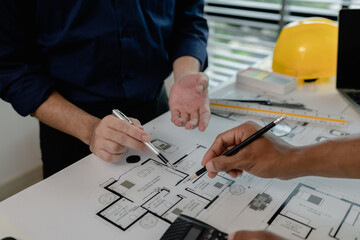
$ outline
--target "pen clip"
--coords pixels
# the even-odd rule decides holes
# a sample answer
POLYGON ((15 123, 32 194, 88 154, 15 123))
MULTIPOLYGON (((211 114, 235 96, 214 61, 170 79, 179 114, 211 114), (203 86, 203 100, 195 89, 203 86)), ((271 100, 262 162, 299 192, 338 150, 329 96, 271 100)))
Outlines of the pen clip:
POLYGON ((123 120, 129 122, 127 123, 133 124, 133 122, 124 114, 119 110, 117 109, 113 109, 112 112, 114 115, 123 120))

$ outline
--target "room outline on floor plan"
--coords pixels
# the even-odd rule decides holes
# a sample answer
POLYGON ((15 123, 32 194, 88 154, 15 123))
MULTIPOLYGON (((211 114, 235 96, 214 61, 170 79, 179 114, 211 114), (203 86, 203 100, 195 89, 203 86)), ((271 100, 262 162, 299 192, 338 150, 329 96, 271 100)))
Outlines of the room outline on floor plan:
POLYGON ((206 173, 193 181, 188 182, 184 181, 194 169, 200 168, 191 164, 187 158, 190 154, 192 157, 203 154, 206 148, 198 144, 191 152, 176 162, 176 170, 169 168, 161 162, 150 158, 121 175, 118 179, 109 179, 102 187, 116 196, 112 202, 97 213, 98 216, 122 230, 125 231, 138 221, 143 228, 150 227, 158 221, 164 221, 170 224, 181 214, 185 214, 194 217, 200 214, 201 211, 208 208, 217 199, 221 193, 230 188, 235 181, 223 176, 218 176, 213 179, 208 178, 206 173), (167 181, 161 181, 162 178, 167 181))
POLYGON ((295 239, 318 239, 320 236, 322 240, 326 235, 328 239, 358 239, 360 232, 360 204, 338 197, 331 195, 306 184, 299 183, 275 213, 269 220, 267 230, 275 232, 287 232, 288 237, 298 237, 295 239))

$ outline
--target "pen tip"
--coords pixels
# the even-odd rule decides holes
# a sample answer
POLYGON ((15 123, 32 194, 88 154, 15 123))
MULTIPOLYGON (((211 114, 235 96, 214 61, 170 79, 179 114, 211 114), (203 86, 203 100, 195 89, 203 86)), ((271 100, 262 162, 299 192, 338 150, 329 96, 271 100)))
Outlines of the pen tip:
POLYGON ((190 177, 187 179, 190 181, 196 178, 198 176, 195 174, 190 177))
POLYGON ((169 168, 170 167, 172 170, 176 170, 176 169, 173 165, 168 162, 167 164, 169 168))
POLYGON ((282 115, 282 116, 278 118, 273 122, 276 124, 277 124, 282 121, 288 116, 286 115, 282 115))

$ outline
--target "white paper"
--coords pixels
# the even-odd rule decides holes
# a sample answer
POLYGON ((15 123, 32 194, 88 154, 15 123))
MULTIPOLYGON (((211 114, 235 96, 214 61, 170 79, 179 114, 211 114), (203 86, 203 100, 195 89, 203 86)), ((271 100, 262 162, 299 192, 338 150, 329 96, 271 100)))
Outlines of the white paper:
MULTIPOLYGON (((289 181, 259 178, 246 173, 235 179, 224 173, 213 179, 209 179, 206 174, 192 182, 182 183, 184 179, 202 167, 200 163, 205 152, 218 134, 237 125, 242 121, 253 120, 265 125, 260 118, 238 117, 236 121, 213 116, 206 132, 202 133, 196 130, 189 131, 175 126, 170 122, 170 112, 144 126, 154 140, 154 144, 163 149, 162 153, 178 167, 176 171, 166 167, 151 153, 141 153, 132 150, 126 153, 122 161, 118 163, 107 163, 91 155, 49 178, 0 203, 0 214, 7 218, 32 239, 44 240, 55 239, 159 239, 180 212, 195 217, 225 232, 231 232, 243 229, 267 229, 290 239, 299 239, 298 235, 310 239, 324 239, 330 235, 342 239, 355 236, 359 237, 358 226, 360 220, 357 216, 360 201, 359 180, 312 178, 301 178, 289 181), (126 163, 126 158, 132 155, 139 155, 141 159, 138 163, 126 163), (307 212, 303 210, 312 208, 307 212)), ((312 126, 310 131, 304 129, 296 133, 293 138, 285 139, 297 144, 301 141, 310 143, 319 135, 331 136, 329 130, 324 129, 316 131, 312 126)))

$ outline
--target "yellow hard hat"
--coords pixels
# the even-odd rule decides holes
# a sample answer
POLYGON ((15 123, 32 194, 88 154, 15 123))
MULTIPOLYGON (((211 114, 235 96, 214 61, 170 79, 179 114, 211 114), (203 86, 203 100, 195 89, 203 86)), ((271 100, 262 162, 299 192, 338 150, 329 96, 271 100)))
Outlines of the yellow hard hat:
POLYGON ((274 50, 272 67, 275 72, 281 73, 293 76, 303 80, 328 77, 336 74, 337 48, 337 24, 331 20, 323 18, 308 18, 301 20, 292 22, 286 25, 282 30, 276 43, 274 50))

